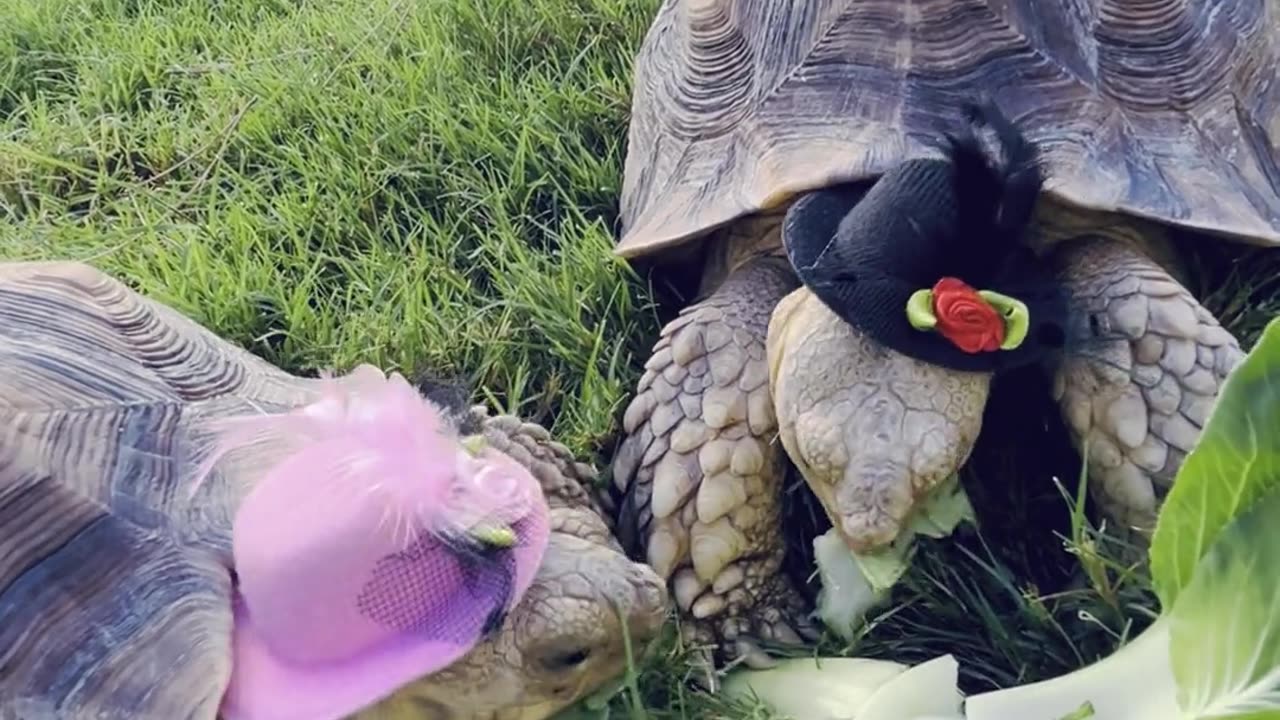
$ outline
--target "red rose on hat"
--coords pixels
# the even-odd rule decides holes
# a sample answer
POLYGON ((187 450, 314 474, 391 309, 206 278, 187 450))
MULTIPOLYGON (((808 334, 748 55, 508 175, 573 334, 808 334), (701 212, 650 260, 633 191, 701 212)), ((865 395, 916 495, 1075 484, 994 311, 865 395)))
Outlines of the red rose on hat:
POLYGON ((933 287, 933 305, 937 331, 964 352, 971 353, 997 351, 1004 341, 1005 327, 999 312, 994 308, 970 286, 957 278, 943 277, 933 287))

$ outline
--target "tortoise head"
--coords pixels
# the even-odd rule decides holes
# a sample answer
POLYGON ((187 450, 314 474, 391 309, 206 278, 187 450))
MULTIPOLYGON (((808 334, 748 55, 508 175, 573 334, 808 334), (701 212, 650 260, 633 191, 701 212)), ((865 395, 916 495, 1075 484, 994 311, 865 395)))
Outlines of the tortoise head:
POLYGON ((784 246, 804 288, 783 300, 773 315, 768 338, 772 388, 783 444, 853 550, 870 551, 894 540, 921 499, 963 465, 976 442, 992 376, 997 370, 1048 361, 1063 350, 1068 303, 1053 275, 1020 246, 1042 184, 1035 149, 993 108, 974 106, 971 115, 994 126, 1003 147, 1003 162, 990 162, 974 134, 951 138, 943 159, 912 160, 895 167, 869 187, 841 185, 808 194, 789 209, 783 230, 784 246))
MULTIPOLYGON (((446 408, 459 426, 475 433, 461 439, 469 453, 489 464, 514 463, 535 478, 548 506, 549 541, 530 583, 522 589, 519 601, 504 612, 491 614, 483 639, 449 665, 401 685, 388 696, 357 714, 361 718, 408 718, 520 720, 543 720, 623 674, 634 652, 643 652, 665 624, 668 592, 654 570, 628 558, 614 539, 589 490, 594 470, 578 462, 541 427, 510 416, 489 417, 482 407, 465 409, 465 392, 443 398, 449 385, 420 380, 420 391, 446 408)), ((474 587, 473 599, 482 588, 474 587)))
POLYGON ((539 573, 521 601, 503 620, 501 628, 457 663, 429 677, 407 685, 390 698, 358 715, 359 720, 544 720, 623 674, 628 664, 627 644, 637 656, 661 630, 669 608, 666 587, 650 567, 630 560, 613 541, 598 514, 582 509, 558 508, 552 511, 554 530, 539 573))
POLYGON ((842 320, 806 287, 800 287, 781 301, 772 315, 767 340, 771 388, 782 444, 850 549, 861 553, 881 548, 896 539, 921 500, 962 466, 977 442, 992 377, 990 373, 958 371, 911 357, 881 344, 842 320))

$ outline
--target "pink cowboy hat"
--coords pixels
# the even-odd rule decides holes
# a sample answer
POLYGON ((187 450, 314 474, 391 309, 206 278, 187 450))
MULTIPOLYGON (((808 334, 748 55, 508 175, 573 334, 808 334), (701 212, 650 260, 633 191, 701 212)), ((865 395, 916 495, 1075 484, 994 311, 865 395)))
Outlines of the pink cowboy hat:
POLYGON ((547 507, 539 486, 526 468, 494 450, 467 450, 441 412, 398 375, 387 377, 371 366, 362 366, 340 383, 331 383, 321 401, 287 414, 236 419, 221 449, 267 436, 283 438, 292 446, 280 462, 266 471, 245 497, 234 520, 232 543, 236 577, 232 676, 219 713, 226 720, 336 720, 379 701, 406 684, 452 664, 499 625, 530 585, 548 542, 547 507))

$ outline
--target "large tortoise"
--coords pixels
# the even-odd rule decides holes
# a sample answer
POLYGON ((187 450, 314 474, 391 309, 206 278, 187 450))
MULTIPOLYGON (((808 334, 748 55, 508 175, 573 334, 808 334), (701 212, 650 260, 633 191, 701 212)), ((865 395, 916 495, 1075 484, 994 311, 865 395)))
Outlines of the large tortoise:
MULTIPOLYGON (((280 411, 313 401, 319 381, 289 375, 91 267, 67 261, 0 264, 0 718, 49 719, 214 718, 230 673, 231 612, 230 523, 247 488, 240 480, 265 457, 259 453, 228 455, 194 497, 189 491, 197 437, 212 419, 253 410, 280 411)), ((639 649, 659 632, 668 614, 668 592, 651 569, 624 556, 591 489, 595 474, 537 426, 465 406, 465 394, 452 393, 455 418, 466 433, 482 431, 491 446, 530 468, 547 496, 553 532, 533 584, 497 631, 450 667, 414 683, 360 714, 366 718, 542 720, 620 674, 625 669, 624 630, 639 649)), ((452 387, 437 384, 430 397, 446 402, 452 387)))
MULTIPOLYGON (((762 640, 792 642, 809 629, 796 585, 778 570, 783 558, 781 487, 788 462, 794 463, 851 549, 867 552, 891 542, 922 497, 966 462, 978 435, 993 373, 953 369, 892 350, 845 322, 800 279, 786 253, 823 247, 834 236, 795 208, 841 202, 837 189, 869 184, 910 159, 934 157, 941 134, 960 136, 969 125, 961 104, 985 98, 1014 122, 1037 148, 1046 182, 1027 243, 1071 299, 1070 317, 1105 330, 1088 353, 1065 353, 1051 366, 1053 393, 1078 448, 1086 443, 1091 493, 1112 521, 1140 532, 1146 528, 1185 454, 1195 441, 1224 376, 1242 356, 1238 343, 1185 287, 1187 263, 1173 231, 1185 231, 1198 243, 1280 244, 1280 8, 1266 0, 1073 0, 810 0, 665 0, 638 53, 616 253, 664 268, 702 267, 699 298, 663 328, 624 418, 624 436, 612 467, 626 543, 668 580, 683 619, 725 655, 767 665, 762 640)), ((814 272, 835 277, 849 268, 817 267, 814 272)))

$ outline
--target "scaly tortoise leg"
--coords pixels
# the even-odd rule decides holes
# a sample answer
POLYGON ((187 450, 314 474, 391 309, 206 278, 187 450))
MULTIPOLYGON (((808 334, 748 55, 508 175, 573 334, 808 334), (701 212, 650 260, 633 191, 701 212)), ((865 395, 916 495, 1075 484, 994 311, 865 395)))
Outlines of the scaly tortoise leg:
POLYGON ((648 564, 670 582, 683 621, 692 621, 696 643, 713 642, 722 658, 741 659, 752 667, 771 664, 756 640, 798 644, 809 630, 804 601, 781 569, 785 547, 781 532, 781 495, 786 458, 776 438, 777 426, 769 390, 765 343, 768 324, 775 304, 798 284, 785 258, 760 257, 743 264, 707 299, 689 307, 664 328, 624 419, 625 437, 614 460, 614 482, 623 497, 618 528, 625 543, 645 552, 648 564))
POLYGON ((1074 304, 1084 312, 1094 339, 1067 356, 1055 378, 1054 393, 1078 447, 1087 452, 1090 492, 1106 515, 1128 533, 1149 534, 1160 505, 1184 459, 1197 440, 1227 373, 1244 357, 1238 342, 1194 296, 1149 256, 1125 243, 1096 236, 1073 239, 1055 249, 1074 304))

